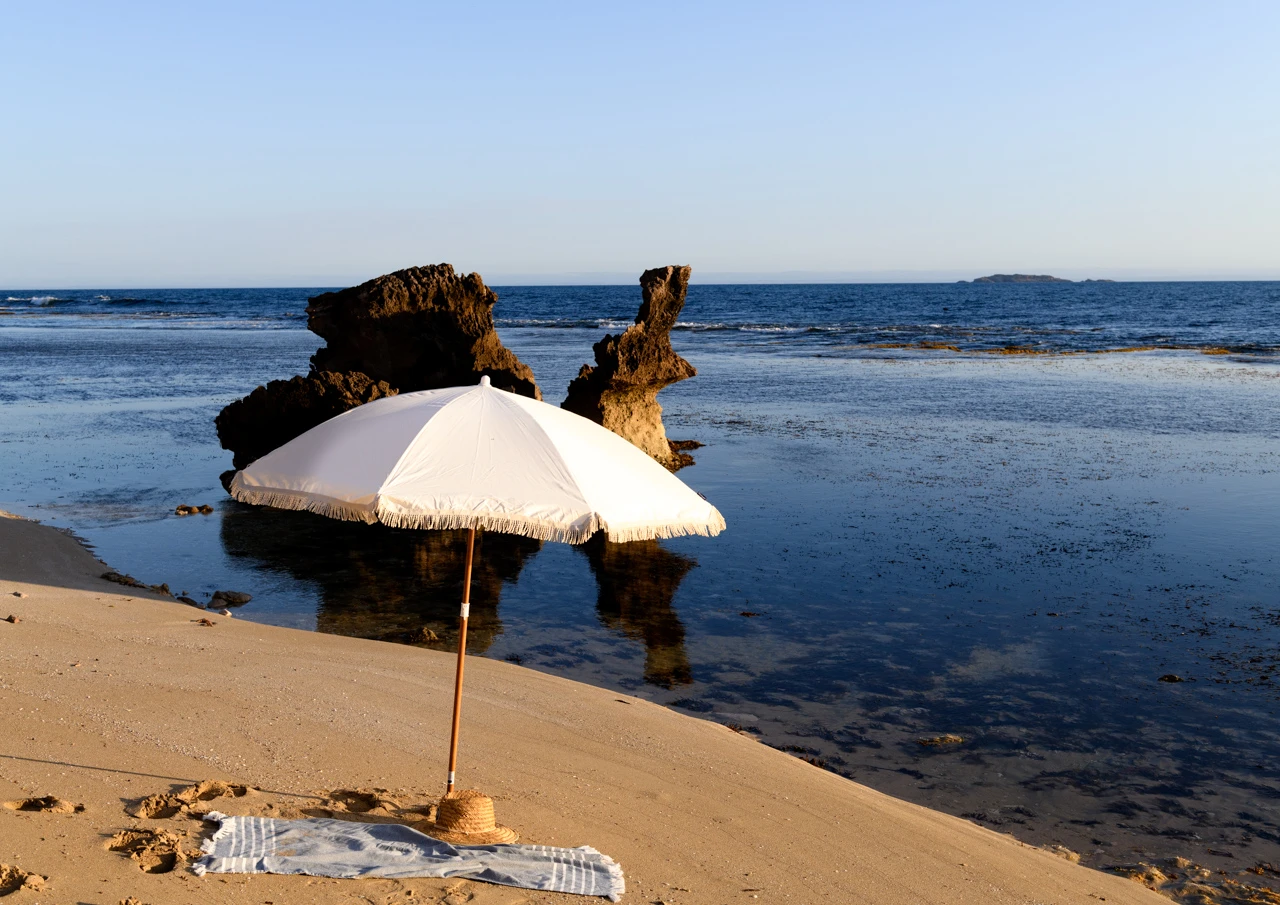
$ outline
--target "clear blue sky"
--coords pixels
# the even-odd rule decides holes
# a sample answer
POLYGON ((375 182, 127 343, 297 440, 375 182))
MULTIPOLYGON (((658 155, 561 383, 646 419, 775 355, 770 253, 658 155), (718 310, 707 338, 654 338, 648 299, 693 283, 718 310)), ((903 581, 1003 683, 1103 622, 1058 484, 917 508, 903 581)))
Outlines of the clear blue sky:
POLYGON ((492 282, 633 279, 643 267, 688 262, 702 278, 950 279, 996 271, 1050 272, 1067 276, 1280 277, 1280 3, 633 3, 44 3, 0 4, 0 287, 341 285, 411 264, 449 261, 492 282))

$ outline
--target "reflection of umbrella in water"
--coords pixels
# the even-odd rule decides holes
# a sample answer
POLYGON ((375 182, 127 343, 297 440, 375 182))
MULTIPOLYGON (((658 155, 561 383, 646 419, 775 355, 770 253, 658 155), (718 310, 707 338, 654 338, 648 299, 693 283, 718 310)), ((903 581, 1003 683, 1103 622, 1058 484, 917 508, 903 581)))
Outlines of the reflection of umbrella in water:
POLYGON ((231 496, 242 502, 311 511, 338 518, 419 529, 467 529, 469 534, 459 626, 459 644, 446 792, 454 785, 475 530, 479 528, 561 542, 582 543, 601 530, 614 542, 698 534, 712 537, 726 527, 720 512, 639 449, 596 423, 550 405, 492 388, 485 376, 477 386, 408 393, 368 403, 319 425, 238 472, 230 485, 231 496))

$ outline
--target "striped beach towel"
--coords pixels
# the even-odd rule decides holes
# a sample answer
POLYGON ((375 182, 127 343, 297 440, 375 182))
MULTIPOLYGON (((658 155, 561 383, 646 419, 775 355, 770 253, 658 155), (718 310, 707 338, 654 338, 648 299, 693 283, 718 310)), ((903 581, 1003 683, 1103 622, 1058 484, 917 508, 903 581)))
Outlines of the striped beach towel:
POLYGON ((589 846, 570 849, 517 844, 467 846, 447 844, 401 824, 360 823, 328 819, 289 820, 252 817, 231 817, 211 811, 204 818, 221 824, 214 836, 202 845, 203 855, 193 866, 195 872, 296 874, 340 878, 461 878, 523 888, 604 897, 616 903, 626 889, 620 865, 589 846))

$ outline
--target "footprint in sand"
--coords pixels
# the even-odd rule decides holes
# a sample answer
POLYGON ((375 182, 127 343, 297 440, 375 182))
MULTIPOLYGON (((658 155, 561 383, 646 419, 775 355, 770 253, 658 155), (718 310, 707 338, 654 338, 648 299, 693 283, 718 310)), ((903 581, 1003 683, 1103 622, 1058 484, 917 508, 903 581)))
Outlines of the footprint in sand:
POLYGON ((184 849, 182 836, 166 830, 137 829, 118 832, 106 845, 107 850, 125 854, 138 863, 140 870, 149 873, 168 873, 181 864, 187 864, 197 853, 184 849))
POLYGON ((148 796, 125 811, 131 816, 148 819, 160 819, 173 817, 181 813, 189 813, 191 806, 198 802, 215 800, 228 797, 237 798, 256 793, 256 789, 248 786, 230 783, 219 780, 207 780, 185 788, 175 793, 148 796))
POLYGON ((40 875, 25 871, 15 866, 0 863, 0 898, 24 889, 35 891, 40 891, 44 889, 48 878, 40 875))
POLYGON ((332 809, 352 813, 366 813, 380 808, 388 811, 398 809, 399 803, 387 796, 387 790, 377 789, 366 790, 362 789, 337 789, 323 794, 327 806, 332 809))
POLYGON ((416 800, 410 801, 399 795, 393 797, 388 790, 379 788, 365 789, 350 789, 319 790, 314 793, 320 798, 320 805, 301 809, 304 815, 314 817, 336 817, 367 822, 417 822, 430 815, 433 802, 426 800, 417 800, 418 796, 409 795, 416 800))
POLYGON ((4 808, 17 811, 63 814, 82 813, 85 809, 84 805, 74 803, 51 796, 38 797, 4 802, 4 808))

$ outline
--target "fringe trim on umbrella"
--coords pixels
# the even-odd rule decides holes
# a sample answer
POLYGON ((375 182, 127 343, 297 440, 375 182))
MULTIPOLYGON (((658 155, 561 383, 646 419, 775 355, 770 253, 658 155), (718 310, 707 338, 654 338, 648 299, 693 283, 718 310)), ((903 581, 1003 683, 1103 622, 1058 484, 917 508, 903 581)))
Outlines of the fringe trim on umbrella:
POLYGON ((233 499, 246 504, 261 505, 284 509, 306 511, 342 520, 357 521, 371 524, 378 521, 376 515, 367 508, 329 497, 311 494, 305 492, 268 488, 254 488, 245 486, 241 478, 241 473, 237 472, 230 483, 229 492, 233 499))
POLYGON ((598 520, 594 518, 583 528, 577 528, 559 523, 521 517, 504 516, 496 514, 458 513, 408 513, 378 508, 377 519, 390 527, 425 530, 454 530, 477 528, 496 532, 521 535, 540 540, 577 544, 583 543, 600 528, 598 520))
POLYGON ((600 528, 594 517, 583 529, 532 518, 523 518, 516 516, 502 516, 491 513, 461 512, 400 512, 378 507, 378 520, 384 525, 429 531, 455 531, 471 527, 478 527, 487 531, 496 531, 500 534, 520 534, 538 540, 555 540, 563 544, 581 544, 600 528))
POLYGON ((597 531, 604 530, 610 542, 623 542, 694 535, 715 536, 725 529, 726 525, 722 516, 704 522, 652 525, 637 525, 615 531, 596 517, 581 527, 566 526, 561 523, 495 514, 457 513, 428 513, 420 514, 391 511, 378 507, 377 519, 390 527, 426 530, 454 530, 477 528, 502 533, 517 534, 540 540, 576 544, 586 543, 597 531))
POLYGON ((634 525, 618 529, 612 528, 594 516, 581 528, 557 522, 491 513, 458 512, 448 513, 408 513, 377 505, 374 510, 330 497, 280 489, 246 487, 238 471, 228 488, 232 497, 243 503, 311 512, 339 519, 369 523, 380 522, 392 528, 427 530, 454 530, 477 528, 496 532, 521 535, 540 540, 576 544, 584 543, 598 531, 605 530, 609 542, 620 543, 642 540, 671 538, 691 535, 714 536, 726 529, 725 519, 714 509, 714 517, 705 521, 648 525, 634 525))
POLYGON ((717 512, 715 518, 702 522, 691 522, 653 526, 635 526, 616 530, 605 525, 608 541, 616 543, 653 539, 663 539, 694 535, 709 537, 716 536, 726 528, 726 522, 717 512))

